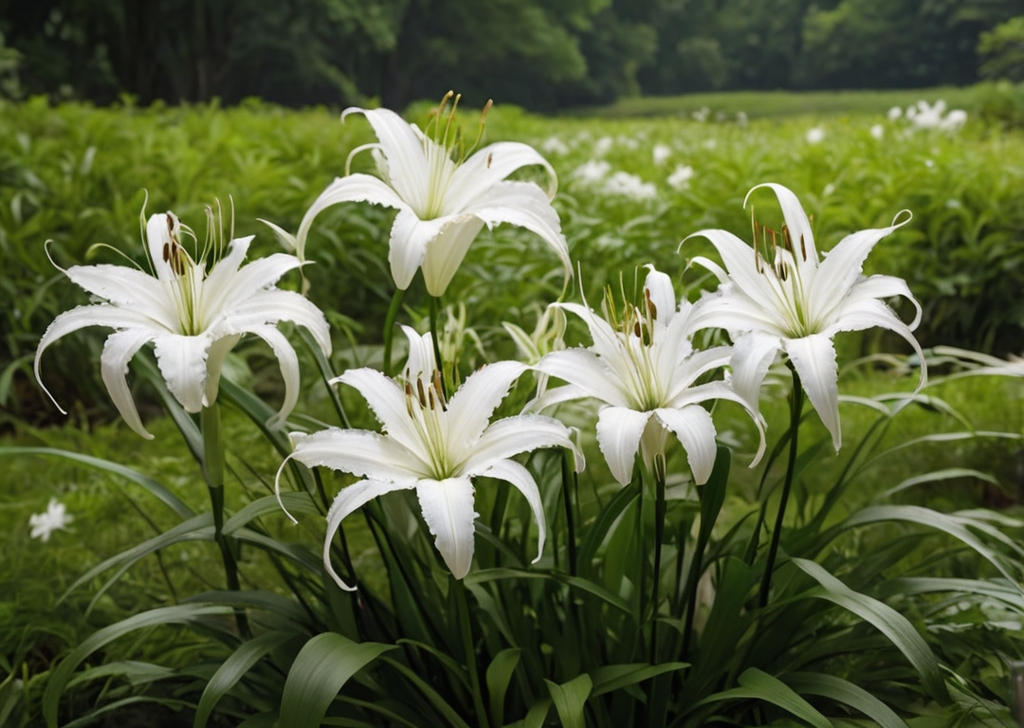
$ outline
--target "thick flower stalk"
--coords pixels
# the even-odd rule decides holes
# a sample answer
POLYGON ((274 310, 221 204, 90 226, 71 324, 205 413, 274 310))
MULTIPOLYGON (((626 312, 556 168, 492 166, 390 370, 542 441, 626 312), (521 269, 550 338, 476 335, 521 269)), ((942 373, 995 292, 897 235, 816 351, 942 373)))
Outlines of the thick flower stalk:
POLYGON ((35 357, 35 374, 42 387, 40 368, 42 355, 48 346, 69 333, 88 326, 104 326, 115 330, 106 340, 101 357, 102 378, 117 409, 130 427, 143 437, 152 438, 141 422, 126 380, 129 362, 144 345, 152 343, 160 370, 171 393, 186 411, 194 413, 215 403, 224 359, 244 334, 253 334, 267 343, 277 357, 285 385, 284 401, 274 420, 279 422, 289 415, 299 396, 299 367, 296 353, 285 336, 275 327, 279 321, 291 321, 308 328, 326 355, 331 348, 328 324, 322 312, 301 295, 274 287, 279 278, 302 264, 294 255, 276 254, 242 266, 253 236, 231 240, 225 252, 215 231, 200 254, 193 257, 182 244, 182 233, 190 234, 172 213, 151 215, 146 228, 147 251, 153 274, 118 265, 72 266, 63 272, 76 284, 104 301, 63 312, 51 323, 41 339, 35 357), (213 257, 214 266, 207 272, 207 256, 213 257))
POLYGON ((372 149, 380 176, 348 172, 329 185, 306 213, 295 236, 268 222, 284 244, 302 260, 307 236, 314 219, 326 208, 342 202, 369 202, 398 210, 390 235, 389 260, 392 275, 398 290, 407 290, 417 270, 421 268, 428 293, 436 298, 444 293, 468 250, 484 225, 512 224, 533 231, 556 252, 564 267, 567 279, 571 272, 567 243, 561 232, 559 217, 549 202, 557 189, 557 178, 551 165, 529 145, 515 142, 498 142, 482 148, 466 157, 454 126, 457 95, 449 112, 445 113, 452 95, 449 91, 431 125, 429 136, 388 109, 349 108, 342 113, 342 121, 355 112, 366 116, 379 141, 358 148, 351 153, 372 149), (513 171, 537 164, 549 174, 550 183, 546 192, 534 183, 506 180, 513 171))
POLYGON ((684 299, 678 303, 669 277, 650 266, 644 285, 644 300, 640 306, 628 305, 620 319, 609 296, 606 300, 606 320, 584 305, 568 303, 556 304, 578 316, 588 325, 593 342, 591 347, 554 351, 545 355, 536 368, 568 384, 550 390, 534 404, 538 410, 572 399, 591 398, 602 403, 597 422, 597 441, 616 481, 625 485, 631 480, 635 455, 639 449, 649 469, 655 457, 665 453, 669 431, 675 434, 685 451, 696 483, 704 484, 710 476, 716 455, 716 430, 710 414, 702 403, 718 399, 735 401, 746 407, 762 434, 755 464, 764 450, 762 416, 724 380, 697 381, 729 363, 732 352, 726 345, 701 351, 691 345, 693 307, 684 299))
POLYGON ((384 434, 363 430, 328 429, 311 435, 293 435, 296 450, 289 456, 310 467, 325 466, 364 478, 341 491, 328 511, 323 557, 326 570, 342 589, 354 590, 337 574, 330 561, 330 545, 344 518, 380 495, 399 490, 414 490, 436 547, 455 579, 463 579, 470 569, 474 551, 474 478, 484 476, 506 481, 520 491, 527 500, 538 523, 538 560, 543 550, 547 532, 540 491, 530 472, 511 457, 543 447, 575 448, 567 428, 552 418, 527 414, 508 417, 489 424, 490 416, 527 366, 506 360, 485 366, 469 376, 449 400, 445 397, 434 361, 432 338, 403 327, 410 341, 410 356, 403 376, 396 380, 369 368, 350 370, 333 380, 357 388, 384 427, 384 434))
POLYGON ((779 350, 785 352, 811 402, 832 437, 836 452, 842 445, 838 405, 838 371, 833 338, 837 332, 861 330, 877 326, 899 333, 913 348, 921 363, 920 384, 925 383, 926 371, 922 351, 912 332, 921 319, 921 308, 903 279, 883 275, 863 276, 863 263, 878 241, 909 221, 909 217, 884 228, 863 230, 847 236, 820 261, 807 216, 795 195, 782 185, 768 183, 752 188, 769 187, 777 195, 785 222, 780 233, 755 225, 754 249, 726 230, 704 230, 687 237, 705 236, 721 254, 725 268, 701 256, 691 261, 708 269, 720 280, 718 290, 699 299, 693 315, 694 328, 721 328, 727 330, 735 346, 731 363, 735 388, 755 407, 764 376, 779 350), (907 326, 883 300, 899 296, 908 299, 917 310, 913 321, 907 326))

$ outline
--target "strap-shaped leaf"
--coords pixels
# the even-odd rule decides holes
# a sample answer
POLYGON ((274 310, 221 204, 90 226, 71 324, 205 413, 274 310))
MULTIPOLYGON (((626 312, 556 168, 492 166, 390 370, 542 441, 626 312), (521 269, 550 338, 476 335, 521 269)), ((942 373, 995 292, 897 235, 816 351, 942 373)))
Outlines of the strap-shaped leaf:
POLYGON ((949 704, 950 697, 942 677, 937 660, 925 641, 904 616, 884 603, 866 595, 855 592, 817 563, 804 559, 794 558, 790 561, 821 585, 820 589, 813 590, 809 595, 830 601, 860 617, 883 633, 904 655, 920 674, 923 687, 929 695, 941 704, 949 704))
POLYGON ((908 728, 907 724, 883 702, 863 688, 837 676, 821 673, 793 673, 784 676, 784 681, 798 693, 822 696, 851 707, 859 711, 883 728, 908 728))
POLYGON ((547 685, 563 728, 587 728, 584 716, 584 708, 593 686, 590 676, 584 673, 560 685, 545 679, 547 685))
POLYGON ((747 699, 761 700, 776 705, 816 728, 833 728, 832 723, 792 689, 778 679, 756 668, 748 668, 738 679, 739 687, 716 693, 702 700, 694 706, 726 700, 747 699))
POLYGON ((348 679, 384 652, 395 646, 376 643, 356 643, 337 633, 328 632, 317 635, 307 642, 297 656, 290 669, 285 683, 280 712, 280 724, 289 728, 318 728, 328 708, 348 679))
POLYGON ((646 663, 637 663, 610 665, 599 668, 590 673, 593 686, 590 696, 596 696, 621 689, 625 687, 643 682, 659 675, 688 667, 690 663, 678 662, 672 662, 653 665, 646 663))
POLYGON ((205 688, 200 699, 193 724, 194 728, 204 728, 217 702, 234 687, 243 676, 265 655, 295 636, 291 633, 276 631, 262 634, 241 644, 237 650, 225 660, 210 679, 205 688))
POLYGON ((485 679, 489 697, 491 718, 494 725, 501 725, 504 712, 504 706, 507 689, 520 658, 521 648, 508 648, 495 655, 487 669, 485 679))

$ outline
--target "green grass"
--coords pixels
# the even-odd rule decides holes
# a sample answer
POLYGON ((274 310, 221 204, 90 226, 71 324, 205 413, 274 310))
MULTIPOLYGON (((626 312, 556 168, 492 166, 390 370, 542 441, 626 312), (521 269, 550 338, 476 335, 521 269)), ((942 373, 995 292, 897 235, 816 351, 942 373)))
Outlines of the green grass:
POLYGON ((695 93, 676 96, 658 96, 623 98, 610 105, 570 110, 566 114, 602 118, 631 118, 657 116, 686 116, 705 108, 734 118, 738 112, 744 112, 750 119, 806 115, 826 115, 868 113, 884 114, 893 106, 906 107, 922 99, 932 103, 940 99, 945 100, 950 108, 961 108, 973 112, 977 107, 976 90, 972 87, 957 87, 948 86, 922 89, 815 91, 752 91, 695 93))

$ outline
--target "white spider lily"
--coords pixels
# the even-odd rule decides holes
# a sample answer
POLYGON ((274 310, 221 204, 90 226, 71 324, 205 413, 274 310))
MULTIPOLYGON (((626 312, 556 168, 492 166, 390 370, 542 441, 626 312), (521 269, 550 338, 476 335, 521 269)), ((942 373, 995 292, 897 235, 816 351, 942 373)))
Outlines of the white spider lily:
POLYGON ((328 325, 323 314, 303 296, 273 287, 281 276, 302 264, 294 255, 278 254, 241 266, 253 236, 232 240, 225 256, 207 273, 205 259, 194 260, 180 244, 181 228, 178 218, 171 213, 151 215, 147 225, 148 253, 154 274, 118 265, 73 266, 63 272, 77 285, 104 301, 63 312, 50 324, 40 341, 34 362, 36 378, 52 400, 41 379, 40 364, 44 349, 70 332, 93 325, 116 329, 105 341, 101 359, 102 378, 116 407, 129 426, 143 437, 152 438, 143 426, 126 381, 128 363, 141 347, 152 342, 159 367, 169 390, 186 411, 196 413, 216 400, 224 358, 244 334, 252 334, 267 342, 278 359, 285 385, 284 402, 274 421, 285 419, 298 401, 299 367, 296 354, 286 337, 274 327, 280 320, 292 321, 307 328, 327 355, 331 347, 328 325))
POLYGON ((428 293, 435 297, 443 294, 482 227, 508 223, 533 231, 555 250, 565 269, 566 278, 571 274, 567 243, 561 232, 559 217, 549 202, 557 189, 557 178, 551 165, 528 144, 501 141, 487 146, 461 161, 453 160, 454 134, 449 132, 454 118, 454 106, 446 122, 441 116, 451 94, 447 95, 436 118, 433 139, 389 109, 346 108, 342 120, 354 112, 366 116, 378 138, 378 142, 354 149, 353 153, 372 148, 381 178, 358 173, 335 179, 315 201, 302 220, 295 236, 268 222, 283 243, 303 259, 306 238, 315 217, 328 207, 345 201, 369 202, 398 210, 390 235, 389 260, 394 283, 401 291, 408 288, 417 270, 421 267, 428 293), (530 165, 542 165, 551 179, 547 192, 534 183, 505 180, 512 172, 530 165))
POLYGON ((67 530, 67 526, 74 520, 73 516, 66 511, 66 506, 55 499, 50 498, 46 512, 39 514, 31 514, 29 521, 31 538, 40 538, 42 542, 48 542, 51 535, 55 530, 67 530))
POLYGON ((842 442, 838 409, 838 373, 833 338, 837 332, 861 330, 877 326, 899 333, 913 348, 921 361, 921 385, 927 375, 922 352, 912 333, 921 319, 921 308, 902 279, 883 275, 864 276, 861 272, 864 261, 879 240, 909 221, 909 217, 886 228, 864 230, 847 236, 820 261, 808 219, 795 194, 779 184, 765 184, 752 188, 769 187, 776 193, 786 223, 779 235, 762 229, 762 246, 775 252, 771 261, 768 250, 753 248, 725 230, 704 230, 688 237, 705 236, 720 253, 726 269, 701 256, 692 260, 711 271, 721 281, 718 290, 697 302, 694 325, 700 328, 717 327, 728 331, 734 343, 733 384, 752 404, 757 402, 761 382, 778 350, 786 352, 811 402, 830 434, 837 452, 842 442), (914 305, 917 315, 908 327, 882 300, 902 295, 914 305))
POLYGON ((355 590, 336 573, 330 561, 330 544, 343 519, 377 496, 397 490, 414 490, 436 547, 455 578, 461 579, 469 572, 474 551, 474 477, 485 476, 507 481, 525 496, 539 525, 537 562, 543 551, 546 535, 546 524, 539 488, 527 469, 510 458, 518 454, 546 447, 574 448, 568 428, 555 420, 539 415, 516 415, 488 424, 490 417, 515 380, 528 368, 520 362, 505 361, 486 365, 467 378, 450 400, 446 400, 434 367, 431 337, 403 327, 410 341, 410 355, 404 378, 396 381, 373 369, 350 370, 333 380, 358 388, 383 426, 384 434, 361 430, 328 429, 308 436, 293 435, 296 450, 289 456, 311 467, 322 465, 365 478, 339 492, 327 515, 327 528, 323 554, 325 569, 342 589, 355 590))
MULTIPOLYGON (((665 453, 668 431, 674 432, 685 450, 696 483, 704 484, 710 476, 716 455, 716 432, 710 413, 700 404, 715 399, 733 400, 745 406, 761 430, 761 418, 724 380, 695 384, 704 375, 729 363, 731 348, 723 346, 697 352, 690 343, 692 306, 685 299, 677 304, 670 277, 649 266, 642 308, 629 306, 620 322, 615 315, 613 302, 606 300, 610 323, 585 306, 571 303, 557 304, 587 322, 594 343, 591 347, 550 352, 536 365, 540 371, 563 380, 568 384, 549 391, 534 404, 539 410, 564 401, 588 397, 602 402, 596 429, 599 446, 616 480, 623 485, 630 481, 636 452, 640 450, 648 468, 656 455, 665 453)), ((755 462, 760 459, 764 446, 763 433, 755 462)))

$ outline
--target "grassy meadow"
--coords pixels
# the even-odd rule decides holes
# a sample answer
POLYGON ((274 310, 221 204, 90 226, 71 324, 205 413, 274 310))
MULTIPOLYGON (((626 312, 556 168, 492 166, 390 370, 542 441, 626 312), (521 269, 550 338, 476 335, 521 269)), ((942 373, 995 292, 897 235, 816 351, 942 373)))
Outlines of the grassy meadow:
MULTIPOLYGON (((49 349, 42 363, 43 381, 70 414, 63 416, 42 394, 31 373, 35 345, 53 316, 89 299, 56 269, 78 264, 142 261, 139 214, 170 210, 201 231, 204 208, 216 198, 233 206, 235 236, 256 234, 250 258, 280 250, 261 218, 295 231, 306 209, 333 178, 344 174, 350 150, 373 140, 368 123, 325 108, 291 111, 254 103, 234 108, 49 106, 37 100, 0 107, 0 407, 0 446, 50 448, 117 462, 133 472, 117 474, 56 454, 0 453, 0 725, 43 725, 39 708, 55 661, 102 626, 220 585, 212 544, 185 540, 140 560, 108 585, 111 572, 68 590, 93 566, 175 525, 174 514, 146 493, 142 480, 150 477, 197 510, 206 499, 198 467, 146 376, 133 366, 133 388, 153 440, 141 440, 116 416, 100 378, 98 361, 105 330, 87 328, 49 349), (44 543, 29 538, 28 522, 56 496, 75 520, 44 543)), ((766 226, 782 223, 772 195, 746 192, 757 183, 776 182, 793 189, 812 218, 818 249, 827 251, 849 232, 888 225, 904 209, 914 218, 875 247, 864 270, 904 278, 924 309, 917 335, 922 346, 974 349, 1001 357, 1024 352, 1024 131, 982 122, 968 89, 881 93, 701 95, 676 99, 637 99, 557 117, 540 117, 498 104, 487 118, 485 142, 516 139, 536 147, 558 172, 557 209, 576 272, 566 298, 598 305, 606 287, 632 294, 652 263, 693 301, 715 282, 689 259, 716 254, 705 240, 684 238, 703 229, 724 228, 749 241, 751 209, 766 226), (962 129, 924 129, 886 112, 940 99, 969 113, 962 129)), ((837 336, 845 449, 800 472, 793 523, 810 520, 836 481, 851 478, 831 523, 880 497, 899 504, 922 503, 944 512, 989 507, 1016 516, 1024 490, 1024 376, 945 378, 957 369, 936 356, 927 397, 882 427, 867 399, 916 387, 917 364, 900 338, 869 330, 837 336)), ((563 280, 556 258, 530 232, 501 225, 481 233, 444 297, 461 370, 517 354, 503 321, 531 331, 544 307, 562 294, 563 280)), ((307 245, 309 297, 326 312, 333 334, 332 371, 381 363, 381 330, 391 296, 386 250, 393 212, 350 202, 317 217, 307 245)), ((937 726, 953 714, 965 725, 1008 725, 1003 670, 997 651, 1023 652, 1021 612, 1007 609, 961 657, 977 694, 988 695, 987 718, 975 705, 937 719, 922 708, 912 726, 937 726), (967 655, 980 644, 991 651, 980 667, 967 655)), ((271 492, 280 457, 256 436, 242 406, 223 406, 231 512, 271 492)), ((756 432, 742 410, 726 403, 717 414, 720 439, 734 447, 733 477, 718 527, 723 532, 757 513, 761 473, 745 468, 756 445, 756 432)), ((158 629, 109 644, 93 663, 159 659, 173 667, 187 666, 208 647, 202 634, 180 639, 158 629)), ((264 345, 244 340, 229 360, 226 377, 277 405, 282 395, 276 362, 264 345)), ((304 387, 293 421, 306 425, 336 421, 334 405, 309 349, 298 344, 304 387)), ((188 697, 159 694, 166 713, 149 713, 128 701, 94 725, 191 725, 188 697)), ((272 559, 255 549, 242 551, 242 586, 280 592, 288 587, 272 559)), ((763 400, 771 449, 787 425, 785 369, 771 375, 763 400)), ((323 526, 306 517, 296 528, 276 513, 262 519, 268 532, 318 553, 323 526)), ((356 566, 372 573, 378 565, 373 529, 360 521, 347 535, 356 566)), ((104 686, 62 707, 62 726, 90 706, 133 694, 110 676, 104 686)), ((402 320, 425 328, 429 304, 421 286, 413 286, 403 303, 402 320)), ((832 447, 812 412, 802 432, 804 453, 832 447)), ((373 429, 374 421, 355 392, 339 392, 352 423, 373 429)), ((583 478, 601 492, 609 472, 595 450, 583 478)), ((973 613, 930 634, 964 636, 973 613)), ((956 553, 950 573, 974 569, 969 553, 956 553)), ((372 170, 369 152, 351 159, 352 170, 372 170)), ((570 321, 569 345, 585 340, 584 327, 570 321)), ((471 142, 477 111, 460 109, 471 142)), ((325 475, 329 493, 350 480, 325 475)), ((770 712, 758 724, 792 725, 770 712)), ((416 105, 406 117, 421 120, 429 107, 416 105)), ((676 452, 669 467, 685 470, 685 459, 676 452)), ((909 322, 913 309, 903 302, 897 310, 909 322)), ((865 548, 852 537, 836 548, 865 548)), ((529 398, 525 381, 512 399, 529 398)), ((919 550, 911 559, 918 566, 929 559, 919 550)))

